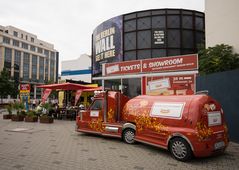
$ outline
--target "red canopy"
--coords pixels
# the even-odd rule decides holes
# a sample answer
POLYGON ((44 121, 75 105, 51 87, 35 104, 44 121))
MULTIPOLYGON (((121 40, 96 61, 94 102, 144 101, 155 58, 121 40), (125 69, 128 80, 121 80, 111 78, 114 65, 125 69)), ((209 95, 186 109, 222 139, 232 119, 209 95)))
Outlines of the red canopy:
POLYGON ((88 91, 101 90, 101 87, 91 87, 84 85, 83 85, 72 83, 66 82, 68 83, 57 84, 41 85, 37 86, 38 88, 42 88, 56 90, 84 90, 82 91, 86 90, 88 91))

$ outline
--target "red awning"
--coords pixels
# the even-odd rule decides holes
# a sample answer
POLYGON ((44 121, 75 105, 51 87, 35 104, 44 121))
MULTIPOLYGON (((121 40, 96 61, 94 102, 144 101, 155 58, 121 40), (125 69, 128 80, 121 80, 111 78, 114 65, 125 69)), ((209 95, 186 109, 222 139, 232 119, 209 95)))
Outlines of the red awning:
POLYGON ((72 83, 66 82, 68 83, 57 84, 41 85, 37 86, 37 88, 42 88, 56 90, 88 90, 89 88, 89 91, 100 90, 101 90, 101 87, 91 87, 84 85, 83 85, 72 83))

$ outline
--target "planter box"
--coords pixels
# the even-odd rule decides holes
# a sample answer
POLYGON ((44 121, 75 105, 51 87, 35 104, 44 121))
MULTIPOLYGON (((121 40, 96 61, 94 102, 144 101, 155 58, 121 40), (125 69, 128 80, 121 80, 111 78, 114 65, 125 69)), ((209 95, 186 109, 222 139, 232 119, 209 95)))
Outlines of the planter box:
POLYGON ((40 117, 40 123, 53 123, 54 119, 51 117, 40 117))
POLYGON ((26 116, 25 118, 25 122, 38 122, 38 117, 26 116))
POLYGON ((25 116, 21 115, 12 115, 12 119, 11 117, 12 121, 23 121, 25 116))
POLYGON ((9 114, 5 114, 4 116, 3 114, 3 119, 11 119, 12 117, 13 116, 9 114))

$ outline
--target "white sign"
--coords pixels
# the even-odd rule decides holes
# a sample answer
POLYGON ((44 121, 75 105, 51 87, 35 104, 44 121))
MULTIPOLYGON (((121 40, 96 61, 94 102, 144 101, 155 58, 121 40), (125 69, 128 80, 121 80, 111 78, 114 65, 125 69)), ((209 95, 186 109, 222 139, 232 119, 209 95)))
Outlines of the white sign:
POLYGON ((99 111, 91 111, 90 113, 90 117, 98 117, 99 115, 99 111))
POLYGON ((169 78, 164 78, 166 79, 161 79, 153 81, 148 82, 149 90, 156 90, 160 89, 169 88, 171 87, 170 83, 169 78))
POLYGON ((119 65, 112 65, 114 66, 107 67, 106 72, 106 74, 110 74, 116 72, 117 72, 121 69, 119 69, 119 65))
POLYGON ((184 108, 185 103, 175 103, 173 102, 169 103, 159 102, 155 102, 152 107, 150 114, 151 117, 161 117, 166 118, 181 119, 181 118, 184 108))
POLYGON ((221 125, 222 121, 221 123, 221 114, 218 110, 218 112, 208 112, 208 126, 212 126, 221 125))

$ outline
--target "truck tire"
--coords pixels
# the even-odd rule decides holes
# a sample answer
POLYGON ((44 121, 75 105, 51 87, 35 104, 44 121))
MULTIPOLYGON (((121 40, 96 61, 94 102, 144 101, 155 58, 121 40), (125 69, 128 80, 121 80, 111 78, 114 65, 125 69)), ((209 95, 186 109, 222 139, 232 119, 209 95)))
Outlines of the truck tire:
POLYGON ((170 141, 170 145, 169 147, 170 151, 174 158, 180 161, 186 161, 191 159, 192 155, 191 147, 190 146, 187 141, 182 138, 176 137, 178 138, 175 138, 170 141))
POLYGON ((135 137, 135 130, 130 128, 127 128, 127 129, 123 131, 123 140, 128 144, 132 144, 136 141, 134 139, 135 137))

